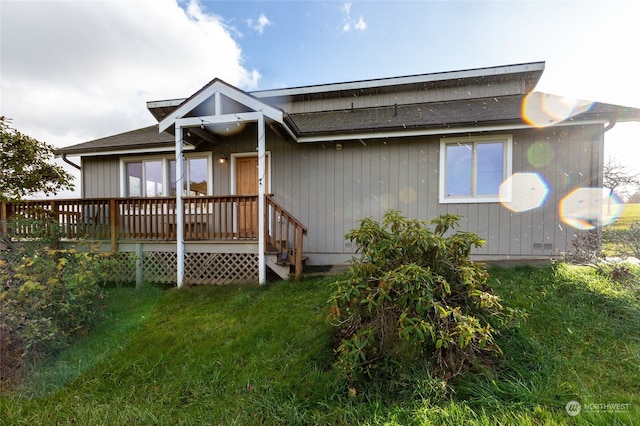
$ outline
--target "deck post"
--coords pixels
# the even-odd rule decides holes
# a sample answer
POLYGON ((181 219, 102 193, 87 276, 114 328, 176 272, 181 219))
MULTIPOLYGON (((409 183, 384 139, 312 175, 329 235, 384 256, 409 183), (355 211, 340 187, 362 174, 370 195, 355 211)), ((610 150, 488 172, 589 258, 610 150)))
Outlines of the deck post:
POLYGON ((294 272, 295 276, 295 280, 299 280, 301 277, 303 269, 303 257, 302 253, 303 247, 303 229, 299 226, 296 225, 295 230, 295 268, 294 272))
POLYGON ((3 237, 8 235, 8 208, 7 203, 4 201, 0 203, 0 233, 3 237))
MULTIPOLYGON (((58 232, 61 232, 60 220, 59 215, 59 206, 57 200, 51 200, 50 207, 50 215, 49 220, 46 221, 46 225, 50 233, 52 228, 58 228, 58 232)), ((59 238, 55 238, 52 242, 53 248, 59 248, 59 238)))
POLYGON ((111 243, 111 251, 114 255, 118 250, 118 234, 117 236, 119 219, 118 216, 118 207, 115 199, 111 198, 109 201, 109 228, 111 243))
POLYGON ((266 152, 265 135, 266 133, 264 115, 260 114, 257 121, 258 163, 258 239, 259 271, 259 284, 266 284, 266 261, 265 254, 266 250, 265 235, 266 230, 265 221, 265 196, 266 152))
POLYGON ((175 221, 176 225, 176 251, 177 261, 176 284, 179 289, 183 286, 184 272, 184 211, 183 190, 184 184, 183 147, 183 130, 178 120, 176 120, 175 129, 175 145, 176 177, 176 217, 175 221))
POLYGON ((136 287, 137 289, 141 288, 143 284, 144 274, 144 256, 143 245, 140 243, 136 243, 135 246, 136 259, 135 263, 136 271, 136 287))

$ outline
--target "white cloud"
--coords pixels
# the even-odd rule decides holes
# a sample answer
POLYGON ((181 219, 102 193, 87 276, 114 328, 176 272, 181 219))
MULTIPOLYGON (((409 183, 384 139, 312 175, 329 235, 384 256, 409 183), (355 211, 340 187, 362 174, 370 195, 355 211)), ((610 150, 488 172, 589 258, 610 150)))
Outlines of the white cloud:
POLYGON ((250 19, 247 22, 250 28, 261 34, 263 34, 266 27, 270 25, 273 25, 271 21, 263 14, 261 14, 257 21, 250 19))
POLYGON ((361 15, 356 23, 351 19, 350 15, 352 3, 350 2, 344 2, 341 9, 345 16, 344 19, 344 23, 342 27, 342 32, 351 32, 352 28, 358 31, 364 31, 368 26, 361 15))
POLYGON ((141 0, 122 2, 101 1, 87 2, 52 1, 48 2, 3 2, 0 26, 2 60, 0 64, 2 100, 0 114, 12 118, 14 127, 25 133, 58 146, 63 146, 138 128, 156 122, 146 110, 145 101, 189 96, 213 78, 218 77, 234 85, 247 89, 256 88, 260 77, 259 71, 244 68, 241 49, 220 17, 204 12, 197 1, 181 2, 183 8, 174 0, 141 0))

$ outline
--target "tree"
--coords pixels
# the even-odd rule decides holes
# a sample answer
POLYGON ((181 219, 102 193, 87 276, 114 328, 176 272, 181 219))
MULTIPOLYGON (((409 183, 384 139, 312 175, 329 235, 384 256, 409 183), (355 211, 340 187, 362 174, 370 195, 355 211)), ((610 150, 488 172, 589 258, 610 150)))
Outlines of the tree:
POLYGON ((627 203, 634 204, 639 204, 640 202, 640 190, 639 190, 634 193, 627 199, 627 203))
POLYGON ((632 190, 640 186, 640 173, 636 172, 613 157, 603 167, 604 186, 608 188, 620 198, 626 198, 632 190))
POLYGON ((65 189, 73 189, 73 176, 67 172, 62 167, 51 163, 54 149, 52 145, 37 140, 16 130, 10 126, 10 120, 1 115, 0 120, 0 132, 1 136, 0 149, 0 201, 15 201, 32 194, 39 193, 49 195, 65 189))

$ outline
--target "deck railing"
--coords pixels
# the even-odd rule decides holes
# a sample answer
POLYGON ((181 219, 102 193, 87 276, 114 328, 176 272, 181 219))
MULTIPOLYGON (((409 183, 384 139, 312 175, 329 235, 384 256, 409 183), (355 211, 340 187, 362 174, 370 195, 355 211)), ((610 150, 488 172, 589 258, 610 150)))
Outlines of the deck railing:
MULTIPOLYGON (((119 241, 176 241, 176 199, 172 197, 150 197, 146 198, 111 198, 48 200, 27 200, 12 204, 0 203, 0 232, 18 239, 31 238, 43 231, 43 225, 55 231, 58 237, 65 240, 111 241, 112 251, 116 251, 119 241)), ((229 195, 225 196, 204 196, 184 197, 184 241, 249 241, 258 239, 258 195, 229 195)), ((277 252, 283 261, 295 265, 297 277, 302 272, 302 237, 308 232, 301 223, 279 205, 272 196, 266 196, 265 216, 267 252, 277 252)))
POLYGON ((283 263, 287 263, 295 265, 295 273, 296 279, 300 277, 303 267, 303 236, 307 234, 307 228, 292 215, 280 206, 271 195, 266 195, 265 223, 268 225, 265 227, 267 251, 274 251, 279 257, 279 261, 283 263))

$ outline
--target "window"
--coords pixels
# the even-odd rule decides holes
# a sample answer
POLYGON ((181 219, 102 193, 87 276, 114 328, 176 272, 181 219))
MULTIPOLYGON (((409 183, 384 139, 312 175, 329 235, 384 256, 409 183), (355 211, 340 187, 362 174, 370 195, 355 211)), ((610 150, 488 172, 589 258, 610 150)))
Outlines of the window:
POLYGON ((511 173, 511 161, 512 139, 511 135, 501 135, 489 137, 461 138, 450 138, 442 139, 440 145, 440 203, 499 202, 499 188, 501 184, 511 173))
MULTIPOLYGON (((183 191, 183 195, 195 196, 196 195, 208 195, 208 166, 206 158, 186 158, 185 163, 183 168, 185 175, 183 191)), ((175 160, 171 160, 169 165, 170 171, 170 177, 169 179, 171 187, 170 195, 175 196, 176 192, 176 164, 175 160)))
MULTIPOLYGON (((176 196, 176 174, 175 159, 168 157, 154 157, 145 159, 137 158, 125 159, 121 160, 121 168, 123 179, 121 190, 122 195, 128 197, 145 197, 176 196)), ((184 166, 184 180, 183 195, 206 195, 211 194, 212 170, 211 171, 212 158, 211 154, 198 155, 185 155, 184 166)))
POLYGON ((126 195, 133 197, 148 197, 161 196, 163 192, 162 165, 160 160, 152 161, 138 161, 126 163, 126 168, 127 178, 126 180, 127 188, 126 195))

